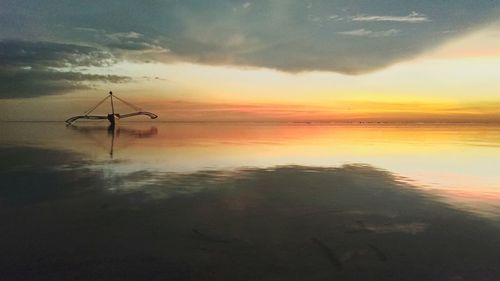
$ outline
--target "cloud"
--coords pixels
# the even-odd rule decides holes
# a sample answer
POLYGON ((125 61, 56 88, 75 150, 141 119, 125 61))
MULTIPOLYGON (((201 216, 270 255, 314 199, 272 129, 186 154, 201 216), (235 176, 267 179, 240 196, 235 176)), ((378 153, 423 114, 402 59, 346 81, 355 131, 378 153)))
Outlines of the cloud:
POLYGON ((336 21, 344 20, 344 18, 338 15, 334 14, 329 16, 328 15, 328 20, 338 20, 336 21))
POLYGON ((9 40, 0 41, 0 66, 29 66, 33 68, 42 67, 57 67, 80 66, 103 66, 110 65, 118 61, 111 53, 92 47, 81 45, 60 43, 39 41, 9 40))
MULTIPOLYGON (((159 1, 146 5, 140 0, 130 0, 82 3, 71 1, 40 0, 36 6, 28 0, 7 0, 0 2, 0 39, 31 40, 42 47, 65 42, 68 46, 60 60, 50 58, 46 63, 58 65, 74 64, 76 60, 69 55, 74 52, 80 60, 98 64, 111 63, 115 60, 153 61, 166 63, 185 62, 204 64, 270 68, 288 72, 315 71, 329 71, 347 74, 359 74, 377 70, 414 57, 451 39, 481 27, 500 18, 500 0, 454 1, 433 1, 429 0, 394 2, 368 0, 354 1, 343 0, 314 2, 268 0, 255 2, 214 0, 209 2, 200 0, 177 1, 173 0, 159 1), (448 29, 456 32, 446 33, 448 29)), ((15 57, 7 57, 10 64, 20 59, 21 65, 28 58, 14 52, 15 57)))
POLYGON ((400 32, 400 30, 394 29, 392 29, 384 31, 374 31, 362 29, 357 29, 355 30, 339 32, 338 31, 339 34, 355 36, 363 36, 376 38, 379 37, 385 37, 398 35, 400 32))
POLYGON ((162 46, 159 39, 149 38, 140 33, 133 31, 111 33, 104 30, 100 30, 92 28, 82 27, 77 27, 73 29, 78 32, 83 32, 82 36, 90 36, 90 38, 86 38, 89 42, 107 47, 112 50, 141 51, 152 51, 169 53, 168 49, 162 46))
POLYGON ((0 98, 20 98, 56 94, 74 90, 88 88, 97 83, 121 83, 130 81, 129 77, 110 75, 101 75, 85 73, 75 70, 84 67, 100 67, 107 66, 116 62, 116 58, 111 54, 92 47, 69 44, 49 42, 7 41, 0 41, 0 98))
POLYGON ((414 23, 418 23, 431 22, 431 20, 426 16, 413 11, 409 15, 405 16, 376 16, 360 15, 353 17, 352 16, 352 21, 369 22, 391 22, 414 23))
POLYGON ((75 90, 92 88, 96 83, 121 83, 128 82, 132 79, 124 76, 110 75, 85 74, 80 72, 45 70, 22 69, 10 70, 10 71, 2 69, 0 72, 0 99, 9 98, 21 98, 34 97, 48 95, 58 94, 75 90))

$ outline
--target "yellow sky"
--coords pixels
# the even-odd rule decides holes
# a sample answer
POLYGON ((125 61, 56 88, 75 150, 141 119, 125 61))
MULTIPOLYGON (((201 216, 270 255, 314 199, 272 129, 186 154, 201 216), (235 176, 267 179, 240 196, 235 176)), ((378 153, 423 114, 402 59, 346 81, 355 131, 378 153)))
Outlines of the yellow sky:
MULTIPOLYGON (((89 69, 94 73, 128 75, 134 77, 134 82, 112 86, 115 93, 152 111, 158 112, 162 120, 260 120, 312 121, 319 120, 359 120, 382 121, 386 120, 419 121, 478 121, 500 120, 500 31, 494 25, 450 42, 415 58, 368 74, 346 75, 329 72, 313 72, 289 73, 260 68, 244 68, 200 65, 183 63, 173 64, 123 62, 106 69, 89 69)), ((83 111, 107 92, 109 85, 97 85, 95 89, 71 94, 76 106, 67 106, 68 100, 66 95, 40 98, 35 119, 58 119, 83 111), (44 105, 51 110, 43 110, 44 105)), ((28 107, 34 105, 17 101, 3 103, 8 120, 17 113, 7 107, 17 103, 18 107, 28 107)))

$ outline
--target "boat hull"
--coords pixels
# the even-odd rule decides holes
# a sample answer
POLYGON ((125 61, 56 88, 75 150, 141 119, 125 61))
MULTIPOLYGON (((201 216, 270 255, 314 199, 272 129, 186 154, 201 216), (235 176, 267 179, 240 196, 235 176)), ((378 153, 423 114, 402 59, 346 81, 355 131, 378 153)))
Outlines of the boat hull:
POLYGON ((118 114, 109 114, 108 113, 107 118, 111 125, 113 125, 120 119, 120 115, 118 114))

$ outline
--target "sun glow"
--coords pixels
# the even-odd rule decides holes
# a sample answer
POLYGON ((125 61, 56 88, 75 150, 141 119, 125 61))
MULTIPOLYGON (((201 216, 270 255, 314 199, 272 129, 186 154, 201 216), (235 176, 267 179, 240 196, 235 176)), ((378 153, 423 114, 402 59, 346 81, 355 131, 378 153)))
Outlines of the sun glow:
POLYGON ((66 95, 38 98, 39 102, 22 104, 14 100, 3 102, 4 119, 20 118, 15 114, 20 104, 33 112, 31 119, 58 120, 92 104, 111 89, 128 100, 158 113, 163 121, 376 121, 383 121, 488 122, 500 120, 500 73, 497 68, 500 63, 500 33, 492 27, 481 30, 458 39, 408 61, 399 63, 375 72, 357 75, 347 75, 329 72, 310 72, 288 73, 270 69, 247 67, 213 66, 185 63, 143 63, 124 61, 108 67, 88 67, 85 71, 90 74, 124 75, 132 77, 132 82, 109 85, 95 85, 93 89, 86 89, 71 93, 72 99, 82 101, 77 103, 79 108, 57 105, 65 103, 66 95), (43 107, 52 109, 44 112, 43 107))

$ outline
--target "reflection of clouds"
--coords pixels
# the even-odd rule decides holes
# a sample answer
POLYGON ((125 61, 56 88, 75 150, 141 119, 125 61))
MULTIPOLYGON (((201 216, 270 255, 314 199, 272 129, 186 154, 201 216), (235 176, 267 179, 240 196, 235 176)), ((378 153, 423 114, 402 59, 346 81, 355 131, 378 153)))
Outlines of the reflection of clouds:
MULTIPOLYGON (((355 217, 383 217, 390 220, 399 220, 403 214, 397 205, 384 206, 382 202, 394 195, 398 200, 397 204, 405 208, 415 208, 411 211, 421 212, 420 201, 434 201, 430 195, 421 193, 408 184, 403 183, 389 172, 366 165, 346 165, 335 168, 292 166, 283 166, 264 168, 244 168, 228 170, 203 170, 195 172, 184 173, 138 170, 127 172, 113 167, 118 165, 129 164, 131 160, 109 160, 97 161, 83 160, 80 155, 63 151, 32 148, 16 147, 1 150, 2 159, 15 159, 15 161, 1 162, 6 184, 23 185, 31 190, 34 182, 43 187, 50 184, 52 190, 60 184, 67 186, 64 193, 83 188, 116 195, 140 194, 143 201, 164 200, 173 196, 188 195, 210 192, 234 192, 234 197, 222 199, 219 203, 234 211, 244 211, 278 203, 273 201, 274 194, 280 194, 283 198, 277 201, 297 200, 301 202, 300 206, 291 207, 286 205, 280 206, 282 212, 290 217, 327 216, 338 213, 355 217), (34 174, 35 178, 20 183, 15 181, 15 177, 6 177, 9 173, 18 174, 28 173, 34 174), (82 186, 78 182, 69 179, 80 179, 82 186), (317 198, 320 193, 323 198, 317 198)), ((365 231, 382 234, 395 232, 416 234, 425 230, 429 224, 419 222, 389 223, 384 221, 373 224, 367 223, 357 224, 353 227, 347 227, 347 231, 365 231)), ((105 131, 99 128, 86 128, 86 131, 105 131)))
POLYGON ((357 225, 350 230, 349 233, 356 233, 371 232, 380 234, 399 233, 403 233, 412 234, 414 235, 423 232, 427 229, 429 225, 425 223, 414 222, 414 223, 389 224, 384 224, 380 225, 372 224, 368 225, 361 221, 358 221, 357 225))
POLYGON ((368 165, 348 165, 335 167, 281 166, 266 168, 249 168, 230 171, 208 170, 189 173, 167 173, 144 170, 131 173, 113 173, 113 161, 81 161, 81 155, 65 151, 35 148, 10 147, 0 149, 0 166, 10 168, 0 170, 0 218, 3 228, 0 244, 3 254, 0 260, 4 280, 18 280, 20 271, 24 280, 34 280, 43 274, 57 277, 50 280, 67 280, 68 276, 90 276, 88 280, 109 279, 134 280, 150 280, 151 274, 166 280, 178 271, 177 280, 210 280, 215 276, 223 280, 260 280, 262 276, 273 276, 280 280, 375 280, 384 280, 388 276, 400 281, 409 276, 417 276, 423 280, 449 280, 448 276, 470 276, 472 281, 484 276, 498 276, 498 229, 488 220, 454 208, 410 185, 399 182, 391 173, 368 165), (19 155, 12 162, 4 156, 19 155), (332 269, 332 260, 339 264, 332 269), (26 166, 31 169, 15 169, 26 166))
MULTIPOLYGON (((478 191, 478 195, 485 192, 497 192, 500 173, 498 169, 499 153, 496 145, 500 139, 500 129, 494 126, 461 126, 457 125, 413 126, 344 126, 290 125, 245 125, 209 123, 205 124, 174 124, 157 122, 158 135, 151 138, 135 138, 124 133, 118 138, 114 164, 107 167, 115 173, 124 174, 139 171, 173 172, 186 173, 209 169, 220 170, 235 169, 239 167, 271 167, 296 163, 305 166, 335 167, 348 163, 368 163, 373 166, 383 168, 397 174, 402 183, 421 187, 472 190, 478 191)), ((2 143, 11 145, 24 144, 74 151, 91 160, 96 160, 103 165, 110 163, 100 161, 108 158, 110 139, 104 127, 97 127, 93 139, 56 124, 5 123, 2 127, 6 134, 2 135, 2 143)), ((150 123, 120 123, 120 127, 147 131, 150 123)))

